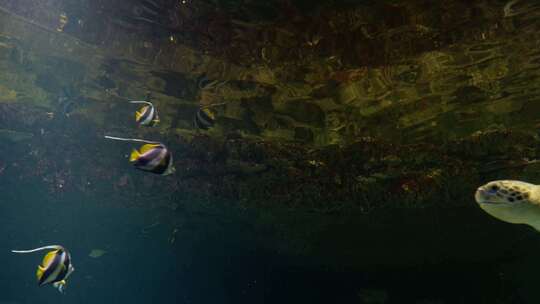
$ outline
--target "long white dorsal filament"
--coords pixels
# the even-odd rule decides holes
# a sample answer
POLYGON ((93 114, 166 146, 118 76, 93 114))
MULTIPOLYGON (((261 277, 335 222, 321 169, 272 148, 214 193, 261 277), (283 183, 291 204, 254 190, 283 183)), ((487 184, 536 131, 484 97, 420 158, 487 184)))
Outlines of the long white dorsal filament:
POLYGON ((153 107, 153 104, 151 102, 145 101, 129 101, 130 103, 137 104, 145 104, 149 105, 153 107))
POLYGON ((119 137, 108 136, 104 136, 104 138, 109 139, 121 141, 139 142, 144 143, 157 144, 161 144, 160 142, 144 140, 144 139, 123 138, 119 137))
POLYGON ((210 108, 213 107, 228 104, 224 102, 222 103, 218 103, 206 105, 200 107, 200 109, 210 108))
POLYGON ((59 245, 48 245, 50 246, 46 246, 33 249, 27 250, 11 250, 11 252, 16 253, 30 253, 39 251, 43 250, 52 249, 62 249, 63 247, 59 245))

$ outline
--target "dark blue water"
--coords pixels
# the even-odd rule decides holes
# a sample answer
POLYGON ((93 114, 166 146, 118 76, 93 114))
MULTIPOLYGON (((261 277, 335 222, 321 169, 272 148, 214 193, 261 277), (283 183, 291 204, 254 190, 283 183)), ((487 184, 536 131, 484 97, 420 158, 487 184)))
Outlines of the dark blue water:
MULTIPOLYGON (((396 267, 375 264, 362 270, 349 267, 336 267, 340 261, 331 261, 332 267, 309 262, 310 257, 305 255, 293 256, 282 253, 283 246, 287 246, 287 242, 263 245, 266 238, 270 244, 279 238, 271 228, 262 236, 260 230, 250 229, 256 214, 229 207, 204 209, 202 202, 192 201, 193 208, 180 208, 176 211, 138 207, 123 207, 107 197, 91 198, 69 193, 55 197, 39 187, 17 182, 2 184, 2 195, 0 229, 5 235, 0 257, 4 262, 4 268, 0 275, 0 303, 278 303, 421 303, 431 299, 437 303, 489 303, 493 298, 514 299, 505 295, 516 286, 516 277, 501 280, 500 275, 517 276, 518 285, 531 291, 531 287, 515 272, 515 268, 531 264, 531 254, 518 259, 512 257, 505 267, 488 262, 462 263, 449 261, 441 264, 426 264, 422 266, 396 267), (76 270, 68 280, 67 290, 64 296, 50 286, 37 287, 35 272, 43 253, 20 255, 11 253, 9 249, 28 249, 49 244, 62 244, 70 250, 76 270), (88 256, 93 248, 107 251, 103 256, 96 258, 88 256), (170 241, 176 227, 175 241, 170 241)), ((340 236, 355 242, 355 234, 352 230, 350 235, 340 236)), ((362 243, 368 256, 373 244, 362 243)), ((321 244, 329 251, 335 250, 329 242, 321 244)), ((393 251, 396 261, 403 257, 401 252, 393 251)), ((512 303, 524 303, 517 296, 512 303)), ((396 250, 392 244, 388 244, 388 250, 396 250)), ((518 272, 523 274, 531 271, 525 269, 518 272)))
MULTIPOLYGON (((171 238, 175 225, 170 222, 159 222, 159 213, 142 209, 117 207, 105 197, 93 200, 64 197, 57 201, 45 198, 38 190, 20 188, 8 194, 5 190, 2 201, 0 227, 5 237, 0 255, 5 262, 5 267, 0 276, 2 291, 0 301, 13 301, 17 303, 157 303, 215 303, 228 302, 227 289, 228 271, 234 271, 239 265, 230 265, 224 261, 237 263, 240 258, 246 257, 243 264, 248 268, 255 251, 251 244, 241 242, 242 236, 230 234, 234 229, 229 228, 229 233, 225 231, 213 231, 210 225, 188 224, 176 233, 176 240, 172 243, 171 238), (10 249, 33 248, 51 244, 61 244, 70 250, 76 270, 69 279, 66 294, 62 295, 50 286, 38 287, 35 278, 36 267, 41 261, 43 253, 21 255, 10 253, 10 249), (95 248, 107 251, 99 258, 91 258, 88 253, 95 248)), ((259 279, 254 268, 253 276, 237 280, 244 281, 243 292, 248 299, 259 279)))
POLYGON ((150 303, 153 299, 166 295, 167 299, 181 299, 186 296, 185 289, 186 285, 178 285, 176 280, 181 280, 182 255, 186 255, 187 251, 179 251, 178 243, 172 245, 168 243, 165 227, 158 227, 149 235, 143 235, 140 230, 149 223, 143 210, 115 208, 105 201, 97 202, 83 201, 75 199, 57 202, 44 199, 28 191, 28 195, 11 197, 8 203, 10 207, 3 205, 2 229, 7 237, 1 254, 9 267, 3 272, 2 285, 7 288, 2 298, 14 300, 18 303, 58 303, 58 301, 73 303, 121 303, 129 301, 135 303, 150 303), (43 253, 20 255, 9 253, 9 248, 33 248, 50 244, 62 244, 70 250, 76 270, 69 280, 66 294, 62 296, 52 287, 37 287, 35 276, 36 267, 41 261, 43 253), (106 250, 106 254, 98 258, 88 257, 89 252, 95 248, 106 250))
MULTIPOLYGON (((56 197, 35 184, 3 180, 0 228, 5 237, 0 256, 6 263, 0 275, 0 303, 231 303, 271 303, 275 301, 289 303, 306 300, 321 303, 334 298, 354 299, 363 277, 360 273, 343 273, 316 268, 308 269, 296 266, 302 264, 298 259, 261 246, 255 231, 248 229, 251 215, 235 209, 230 210, 194 211, 189 209, 170 214, 161 210, 122 207, 105 197, 93 199, 71 193, 56 197), (51 244, 61 244, 71 251, 75 272, 69 277, 66 293, 62 295, 49 285, 38 287, 35 276, 37 266, 45 253, 19 254, 10 253, 10 249, 27 249, 51 244), (88 256, 92 249, 106 250, 105 254, 97 258, 88 256)), ((195 206, 201 202, 192 202, 195 206)))

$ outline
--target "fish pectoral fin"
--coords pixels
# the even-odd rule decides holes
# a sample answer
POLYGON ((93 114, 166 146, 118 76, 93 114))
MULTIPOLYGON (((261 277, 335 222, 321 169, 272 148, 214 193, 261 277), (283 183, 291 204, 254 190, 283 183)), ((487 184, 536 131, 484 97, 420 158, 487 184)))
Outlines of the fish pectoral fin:
POLYGON ((60 280, 62 281, 58 281, 54 283, 53 282, 53 286, 56 288, 62 293, 64 292, 66 283, 68 283, 64 280, 60 280))
POLYGON ((141 154, 135 149, 131 152, 130 157, 130 162, 134 162, 135 161, 139 158, 141 154))

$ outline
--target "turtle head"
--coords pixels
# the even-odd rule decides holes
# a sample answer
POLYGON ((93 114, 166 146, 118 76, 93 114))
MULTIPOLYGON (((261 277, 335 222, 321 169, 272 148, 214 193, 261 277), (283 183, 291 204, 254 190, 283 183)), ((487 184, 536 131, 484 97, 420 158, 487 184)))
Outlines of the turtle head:
POLYGON ((490 182, 478 188, 475 194, 475 199, 480 208, 492 216, 505 222, 519 224, 526 224, 531 226, 540 232, 540 191, 537 185, 513 180, 501 180, 490 182))
POLYGON ((528 202, 531 194, 531 186, 535 186, 534 185, 518 181, 504 180, 493 181, 481 186, 476 190, 475 197, 476 202, 481 205, 487 204, 498 205, 514 205, 528 202))

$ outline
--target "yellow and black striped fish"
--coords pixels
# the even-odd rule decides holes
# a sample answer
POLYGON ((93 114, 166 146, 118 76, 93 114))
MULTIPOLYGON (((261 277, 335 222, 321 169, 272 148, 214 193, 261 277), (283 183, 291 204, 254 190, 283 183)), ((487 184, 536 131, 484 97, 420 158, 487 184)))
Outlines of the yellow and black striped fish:
POLYGON ((213 108, 217 106, 225 105, 227 103, 215 103, 217 104, 212 104, 204 106, 199 107, 199 108, 195 115, 194 120, 194 127, 198 129, 204 130, 208 130, 214 126, 216 117, 213 108))
POLYGON ((162 175, 168 175, 174 173, 175 169, 173 163, 173 159, 171 151, 162 143, 140 139, 121 138, 119 137, 105 136, 105 138, 110 139, 124 141, 140 142, 145 143, 139 150, 134 149, 130 156, 130 161, 134 167, 140 170, 162 175))
POLYGON ((203 107, 198 109, 194 118, 194 126, 199 129, 206 130, 207 130, 214 126, 215 120, 215 115, 209 107, 203 107))
POLYGON ((64 292, 67 279, 75 269, 74 268, 71 261, 71 255, 63 246, 57 245, 51 245, 28 250, 12 250, 13 253, 20 253, 22 254, 35 252, 43 250, 51 250, 44 257, 36 272, 36 276, 39 286, 51 284, 61 292, 64 292))
POLYGON ((158 124, 160 122, 157 111, 152 103, 147 101, 130 101, 130 103, 139 104, 145 104, 145 105, 135 112, 135 119, 138 124, 144 126, 154 126, 158 124))
POLYGON ((172 154, 171 153, 166 146, 160 143, 155 144, 146 144, 141 147, 140 150, 133 150, 130 156, 130 161, 137 169, 157 174, 163 175, 167 175, 171 174, 176 170, 174 170, 172 154))

